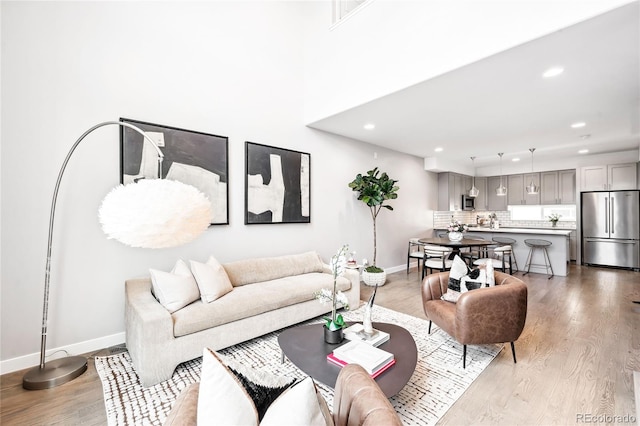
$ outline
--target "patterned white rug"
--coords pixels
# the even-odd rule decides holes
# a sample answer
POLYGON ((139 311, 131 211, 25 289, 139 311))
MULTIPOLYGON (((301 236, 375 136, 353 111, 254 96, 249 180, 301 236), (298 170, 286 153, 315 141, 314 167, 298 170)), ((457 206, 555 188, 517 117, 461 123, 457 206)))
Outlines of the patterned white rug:
MULTIPOLYGON (((409 382, 400 393, 390 400, 405 425, 433 425, 440 419, 501 350, 503 345, 467 346, 467 369, 462 369, 462 346, 436 326, 432 326, 432 334, 428 335, 428 321, 376 306, 373 313, 373 321, 399 324, 411 332, 418 350, 418 360, 415 372, 409 382)), ((148 388, 142 387, 132 366, 128 352, 115 355, 95 358, 96 369, 102 381, 106 408, 109 425, 161 425, 178 395, 188 384, 199 381, 201 358, 180 364, 171 379, 148 388)), ((246 365, 283 376, 302 378, 305 374, 288 361, 281 365, 281 353, 277 341, 278 331, 237 345, 219 352, 246 365)), ((333 398, 333 390, 318 383, 318 387, 331 408, 333 398)), ((342 313, 346 320, 361 321, 363 309, 342 313)), ((318 318, 307 323, 319 322, 318 318)))

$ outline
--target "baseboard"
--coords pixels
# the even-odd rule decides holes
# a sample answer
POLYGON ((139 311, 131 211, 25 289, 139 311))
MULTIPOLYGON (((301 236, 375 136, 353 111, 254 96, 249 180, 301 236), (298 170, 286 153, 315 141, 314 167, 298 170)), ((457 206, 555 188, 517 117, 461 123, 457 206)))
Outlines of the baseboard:
MULTIPOLYGON (((66 356, 66 353, 73 355, 78 355, 100 350, 108 347, 124 343, 125 341, 125 332, 115 334, 60 347, 47 349, 47 361, 66 356)), ((5 374, 39 365, 40 361, 40 353, 38 352, 16 358, 0 361, 0 374, 5 374)))
POLYGON ((389 273, 393 273, 402 271, 406 271, 406 265, 398 265, 400 266, 388 267, 384 268, 385 272, 389 273))

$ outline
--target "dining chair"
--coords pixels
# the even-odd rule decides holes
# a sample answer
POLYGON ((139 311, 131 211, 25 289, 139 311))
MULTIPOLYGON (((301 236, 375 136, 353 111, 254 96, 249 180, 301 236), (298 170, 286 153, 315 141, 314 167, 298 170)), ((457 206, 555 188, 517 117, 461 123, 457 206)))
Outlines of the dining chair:
MULTIPOLYGON (((467 251, 460 251, 460 257, 467 262, 470 267, 475 260, 488 256, 487 247, 485 246, 480 246, 478 247, 469 247, 467 251)), ((466 236, 464 239, 481 241, 485 241, 485 239, 481 237, 470 236, 466 236)))
POLYGON ((407 262, 407 274, 409 273, 410 263, 411 260, 414 259, 417 261, 418 273, 420 273, 420 264, 424 259, 424 252, 422 248, 424 244, 419 242, 419 238, 410 238, 409 240, 407 262))
POLYGON ((422 279, 424 279, 426 270, 428 269, 432 274, 434 269, 443 272, 451 269, 453 261, 448 258, 453 248, 426 244, 423 246, 424 256, 422 274, 422 279))
MULTIPOLYGON (((514 247, 517 243, 516 239, 505 237, 493 237, 492 240, 500 245, 510 245, 513 252, 514 247)), ((514 270, 514 272, 520 271, 519 270, 517 260, 517 259, 514 252, 512 258, 515 269, 514 270)))
POLYGON ((482 265, 488 262, 492 263, 494 270, 499 270, 504 273, 506 273, 508 268, 510 276, 513 274, 512 265, 512 247, 508 245, 491 248, 490 253, 491 253, 490 257, 482 258, 476 260, 472 263, 476 266, 482 265))

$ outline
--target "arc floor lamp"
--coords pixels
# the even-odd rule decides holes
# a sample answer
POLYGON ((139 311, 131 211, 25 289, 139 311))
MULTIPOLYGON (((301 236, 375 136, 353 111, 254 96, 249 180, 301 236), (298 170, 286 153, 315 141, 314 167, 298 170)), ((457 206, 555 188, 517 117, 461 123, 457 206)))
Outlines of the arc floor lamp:
POLYGON ((105 126, 115 125, 133 130, 143 136, 143 143, 147 141, 152 144, 158 155, 158 179, 147 179, 114 188, 104 199, 100 208, 99 217, 103 230, 109 238, 116 239, 131 247, 162 248, 180 245, 192 240, 202 233, 209 225, 211 214, 211 205, 207 197, 194 187, 175 181, 161 179, 161 167, 164 156, 158 145, 139 128, 131 124, 118 121, 108 121, 93 126, 81 135, 71 148, 60 169, 54 190, 50 213, 44 291, 40 356, 40 364, 27 372, 23 378, 23 387, 30 390, 47 389, 69 382, 82 374, 87 368, 87 359, 81 356, 70 356, 45 362, 50 288, 50 275, 55 212, 58 192, 66 166, 77 146, 92 132, 105 126))

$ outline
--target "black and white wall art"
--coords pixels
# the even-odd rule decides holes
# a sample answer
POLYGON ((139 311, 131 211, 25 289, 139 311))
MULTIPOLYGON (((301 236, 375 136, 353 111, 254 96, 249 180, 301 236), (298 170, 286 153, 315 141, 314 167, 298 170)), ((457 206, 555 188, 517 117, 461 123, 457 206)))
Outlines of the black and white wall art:
MULTIPOLYGON (((158 146, 164 155, 160 177, 167 179, 179 181, 196 187, 208 197, 212 204, 211 225, 229 224, 228 203, 228 137, 221 136, 123 118, 119 120, 133 125, 144 131, 158 146)), ((126 127, 121 127, 120 137, 121 149, 121 183, 125 184, 142 179, 158 179, 158 156, 153 146, 138 133, 126 127)))
POLYGON ((310 223, 310 154, 296 151, 249 142, 245 143, 245 224, 298 223, 310 223))

